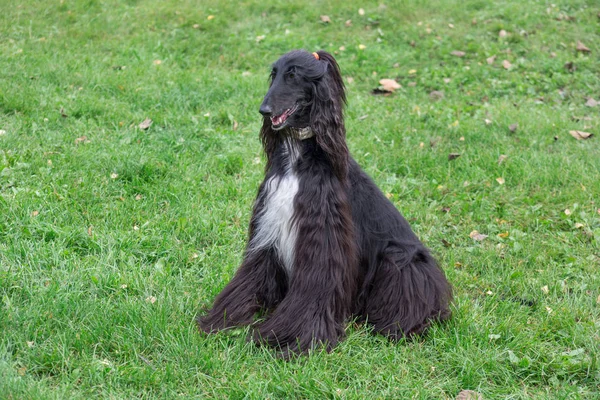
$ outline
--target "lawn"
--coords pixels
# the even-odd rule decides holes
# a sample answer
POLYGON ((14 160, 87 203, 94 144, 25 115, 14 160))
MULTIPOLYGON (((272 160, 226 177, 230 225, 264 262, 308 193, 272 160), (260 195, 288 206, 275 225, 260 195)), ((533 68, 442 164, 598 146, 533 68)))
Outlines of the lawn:
POLYGON ((476 390, 486 399, 600 398, 600 106, 600 24, 598 0, 521 1, 443 0, 380 2, 190 1, 2 0, 0 16, 0 399, 338 398, 454 399, 461 390, 476 390), (265 164, 258 137, 260 105, 272 61, 292 48, 335 52, 346 82, 349 104, 345 114, 351 153, 401 211, 439 260, 455 289, 452 320, 416 340, 393 343, 369 333, 369 327, 349 322, 346 340, 330 353, 315 351, 309 356, 283 362, 272 351, 246 343, 246 329, 206 337, 197 332, 193 318, 228 282, 241 260, 252 204, 265 164), (402 87, 390 95, 372 94, 382 78, 396 79, 402 87), (570 130, 595 134, 587 140, 575 140, 570 130), (146 130, 139 127, 146 118, 153 122, 146 130))

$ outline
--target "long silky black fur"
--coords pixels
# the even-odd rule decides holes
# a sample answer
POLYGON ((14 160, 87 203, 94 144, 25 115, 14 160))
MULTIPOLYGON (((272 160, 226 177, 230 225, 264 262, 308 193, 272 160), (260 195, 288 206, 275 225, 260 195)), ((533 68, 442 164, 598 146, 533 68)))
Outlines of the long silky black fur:
POLYGON ((305 351, 323 343, 329 351, 344 335, 345 323, 352 316, 373 326, 374 331, 395 339, 422 333, 433 321, 446 319, 450 317, 451 286, 430 253, 413 232, 407 222, 350 155, 346 144, 343 117, 345 90, 338 65, 329 53, 321 51, 314 55, 304 51, 294 51, 285 55, 274 64, 271 85, 260 111, 265 115, 260 135, 267 158, 265 179, 259 189, 249 228, 249 242, 242 264, 233 278, 217 297, 210 311, 198 319, 200 330, 209 333, 230 327, 253 325, 253 336, 256 341, 280 348, 284 353, 305 351), (298 191, 293 200, 293 223, 297 231, 291 277, 275 247, 256 249, 251 246, 266 201, 268 180, 285 175, 291 167, 298 179, 298 191), (295 105, 299 109, 289 117, 287 127, 278 131, 273 128, 271 117, 295 105), (315 136, 302 140, 294 139, 294 128, 310 127, 315 136), (256 323, 254 315, 260 312, 265 318, 256 323), (290 160, 292 146, 299 155, 290 160))

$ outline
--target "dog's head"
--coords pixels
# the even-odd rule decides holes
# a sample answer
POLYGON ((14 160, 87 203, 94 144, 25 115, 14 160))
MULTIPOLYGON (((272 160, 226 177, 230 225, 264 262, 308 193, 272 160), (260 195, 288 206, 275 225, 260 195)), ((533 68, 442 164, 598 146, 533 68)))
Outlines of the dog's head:
POLYGON ((309 126, 313 128, 321 123, 331 125, 330 119, 338 114, 341 119, 342 108, 345 101, 344 86, 337 63, 329 53, 322 51, 311 53, 300 50, 288 52, 273 64, 270 77, 270 87, 260 107, 260 112, 265 119, 265 123, 270 122, 272 130, 279 131, 287 127, 296 128, 304 128, 309 126))

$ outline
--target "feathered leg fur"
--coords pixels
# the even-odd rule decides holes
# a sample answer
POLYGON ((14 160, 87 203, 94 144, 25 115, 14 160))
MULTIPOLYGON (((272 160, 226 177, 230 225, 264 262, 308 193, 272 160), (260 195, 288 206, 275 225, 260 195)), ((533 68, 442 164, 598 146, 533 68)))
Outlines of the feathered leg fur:
POLYGON ((287 290, 287 278, 273 249, 265 249, 260 251, 247 251, 246 256, 240 267, 233 278, 217 297, 208 314, 198 319, 199 328, 203 331, 208 333, 232 327, 248 325, 252 323, 254 315, 260 310, 273 310, 284 296, 287 290))
POLYGON ((365 309, 365 316, 368 322, 373 325, 375 331, 395 339, 422 333, 434 320, 444 320, 450 317, 448 303, 451 297, 451 290, 443 273, 436 264, 434 260, 425 249, 411 248, 406 249, 393 245, 386 249, 377 266, 366 302, 365 309))

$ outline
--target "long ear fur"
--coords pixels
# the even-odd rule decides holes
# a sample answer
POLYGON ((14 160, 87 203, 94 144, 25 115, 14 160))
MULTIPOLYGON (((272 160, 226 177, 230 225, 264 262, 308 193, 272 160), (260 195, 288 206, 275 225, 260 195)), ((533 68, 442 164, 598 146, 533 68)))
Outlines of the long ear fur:
POLYGON ((345 138, 345 128, 343 120, 343 108, 346 102, 345 90, 339 67, 333 56, 325 51, 318 51, 319 62, 324 63, 325 73, 321 79, 315 82, 313 89, 313 101, 311 109, 311 127, 315 135, 318 146, 325 152, 335 174, 341 182, 345 182, 348 171, 348 162, 349 154, 345 138))

